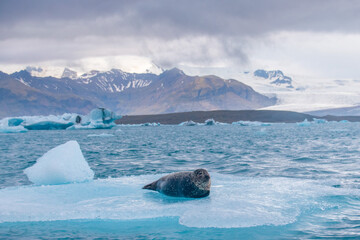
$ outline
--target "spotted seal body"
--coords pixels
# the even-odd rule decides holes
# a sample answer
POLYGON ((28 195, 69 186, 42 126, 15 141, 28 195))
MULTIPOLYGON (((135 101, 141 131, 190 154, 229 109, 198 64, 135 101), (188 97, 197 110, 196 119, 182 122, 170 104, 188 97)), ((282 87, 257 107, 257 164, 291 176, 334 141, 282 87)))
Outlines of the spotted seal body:
POLYGON ((157 191, 166 195, 177 197, 200 198, 208 196, 210 193, 210 188, 211 182, 209 173, 204 169, 198 169, 192 172, 179 172, 170 174, 163 177, 156 181, 144 186, 143 189, 147 189, 157 191))

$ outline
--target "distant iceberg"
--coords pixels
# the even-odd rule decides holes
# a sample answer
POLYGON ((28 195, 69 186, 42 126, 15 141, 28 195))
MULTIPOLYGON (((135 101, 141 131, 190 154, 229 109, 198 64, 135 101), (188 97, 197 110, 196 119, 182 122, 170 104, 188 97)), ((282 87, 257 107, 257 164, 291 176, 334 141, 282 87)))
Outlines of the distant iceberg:
POLYGON ((298 122, 297 125, 300 126, 304 127, 305 126, 310 126, 312 124, 324 124, 329 122, 325 119, 321 119, 313 118, 313 120, 312 121, 308 121, 306 118, 303 122, 298 122))
POLYGON ((314 123, 321 124, 327 123, 329 122, 325 119, 321 119, 313 118, 314 123))
POLYGON ((216 125, 216 121, 213 119, 208 119, 204 122, 206 126, 209 126, 216 125))
POLYGON ((90 134, 86 136, 88 137, 112 137, 116 136, 112 134, 103 133, 101 134, 90 134))
POLYGON ((88 181, 93 179, 94 173, 89 166, 83 155, 79 145, 76 141, 69 141, 64 144, 58 146, 46 152, 43 156, 38 159, 34 165, 24 170, 24 172, 27 176, 30 181, 38 185, 50 185, 59 184, 88 181))
POLYGON ((4 126, 0 125, 0 133, 23 133, 28 131, 28 129, 26 129, 22 126, 13 126, 15 127, 4 126))
POLYGON ((303 122, 298 122, 297 125, 302 127, 309 126, 311 125, 311 121, 310 123, 306 118, 303 122))
POLYGON ((0 132, 25 132, 28 130, 61 130, 66 129, 70 130, 75 129, 110 129, 116 125, 114 121, 122 117, 115 114, 115 113, 107 109, 101 108, 96 108, 91 111, 88 115, 83 115, 72 113, 66 113, 62 115, 54 116, 56 115, 42 116, 27 116, 12 118, 5 118, 0 121, 0 132))
POLYGON ((146 123, 140 125, 142 126, 161 126, 161 124, 159 123, 154 122, 152 123, 146 123))
POLYGON ((212 119, 209 119, 205 120, 204 124, 198 124, 201 125, 209 126, 218 125, 230 125, 227 123, 220 122, 213 120, 215 119, 210 118, 212 119))
POLYGON ((267 123, 255 121, 239 121, 231 123, 234 125, 247 126, 271 126, 271 123, 267 123))
POLYGON ((191 120, 190 121, 186 121, 179 124, 181 126, 195 126, 199 124, 191 120))

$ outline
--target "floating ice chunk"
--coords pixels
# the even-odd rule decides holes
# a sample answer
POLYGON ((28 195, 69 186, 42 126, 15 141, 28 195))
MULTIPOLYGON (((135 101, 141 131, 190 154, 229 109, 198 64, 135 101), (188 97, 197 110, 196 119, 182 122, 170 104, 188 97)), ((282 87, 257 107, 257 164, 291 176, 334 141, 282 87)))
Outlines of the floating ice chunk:
POLYGON ((325 119, 320 119, 314 118, 313 121, 318 124, 323 124, 329 122, 325 119))
POLYGON ((96 108, 98 109, 93 109, 90 113, 90 117, 92 122, 98 122, 102 124, 109 124, 113 122, 115 120, 119 118, 114 112, 111 112, 111 111, 104 108, 96 108))
POLYGON ((140 125, 142 126, 159 126, 162 124, 158 123, 154 123, 156 122, 152 123, 146 123, 140 125))
POLYGON ((27 176, 31 182, 40 185, 47 185, 68 183, 75 182, 82 182, 92 180, 94 176, 94 172, 91 170, 82 153, 79 144, 75 141, 69 141, 66 143, 58 146, 50 150, 37 160, 37 162, 32 166, 24 170, 24 172, 27 176))
POLYGON ((141 124, 120 124, 117 126, 126 127, 139 127, 143 125, 141 124))
POLYGON ((121 118, 121 116, 117 116, 115 113, 103 108, 96 108, 98 109, 93 109, 88 116, 86 116, 80 117, 75 119, 76 124, 67 128, 67 130, 82 129, 109 129, 117 125, 113 122, 116 120, 121 118), (82 124, 77 124, 80 123, 82 124))
POLYGON ((19 126, 24 120, 20 118, 10 118, 12 119, 8 119, 8 126, 10 127, 19 126))
POLYGON ((217 124, 216 123, 214 119, 208 119, 205 121, 205 125, 210 126, 217 124))
POLYGON ((190 121, 186 121, 179 124, 181 126, 194 126, 198 125, 198 124, 191 120, 190 121))
POLYGON ((29 131, 22 126, 17 126, 13 127, 1 126, 0 124, 0 133, 23 133, 29 131))
MULTIPOLYGON (((22 126, 29 130, 47 130, 70 129, 109 129, 117 125, 113 122, 122 117, 115 114, 115 113, 103 108, 96 108, 90 112, 90 114, 85 116, 73 113, 66 113, 62 115, 54 116, 56 115, 42 116, 26 116, 14 118, 5 118, 0 121, 0 126, 11 127, 22 126)), ((16 129, 11 130, 16 132, 16 129)))
POLYGON ((100 134, 89 134, 88 137, 113 137, 116 135, 111 134, 104 133, 100 134))
POLYGON ((70 122, 66 123, 49 121, 42 121, 44 122, 39 122, 32 124, 24 126, 26 129, 31 130, 59 130, 66 129, 74 124, 75 123, 70 122))
POLYGON ((310 123, 306 118, 303 122, 298 122, 297 125, 300 126, 304 127, 305 126, 310 126, 311 125, 311 121, 310 123))
POLYGON ((349 121, 347 120, 343 120, 339 121, 339 123, 349 123, 349 121))
POLYGON ((74 125, 70 126, 65 130, 79 130, 96 129, 110 129, 114 127, 115 125, 114 123, 110 124, 95 123, 91 123, 87 125, 74 125))
POLYGON ((247 126, 271 126, 271 123, 267 123, 255 121, 239 121, 231 123, 234 125, 247 126))
POLYGON ((21 122, 22 119, 16 118, 5 118, 0 120, 0 133, 19 133, 26 132, 29 131, 22 126, 20 126, 21 122))

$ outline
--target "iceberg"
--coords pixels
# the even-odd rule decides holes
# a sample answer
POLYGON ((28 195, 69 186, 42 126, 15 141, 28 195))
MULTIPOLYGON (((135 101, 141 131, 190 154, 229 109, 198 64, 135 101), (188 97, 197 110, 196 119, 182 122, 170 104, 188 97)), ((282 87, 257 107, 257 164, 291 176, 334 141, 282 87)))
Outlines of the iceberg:
POLYGON ((323 124, 329 122, 325 119, 321 119, 313 118, 313 121, 318 124, 323 124))
POLYGON ((247 126, 271 126, 271 123, 267 123, 255 121, 239 121, 231 123, 234 125, 247 126))
POLYGON ((0 125, 0 133, 23 133, 29 131, 22 126, 18 126, 12 127, 4 126, 0 125))
POLYGON ((27 176, 30 181, 38 185, 52 185, 68 183, 79 182, 83 182, 88 181, 93 179, 94 173, 89 166, 83 155, 79 145, 77 141, 72 140, 67 142, 52 149, 47 152, 41 157, 38 159, 34 165, 30 167, 25 169, 24 172, 27 176))
POLYGON ((198 124, 191 120, 190 121, 186 121, 179 124, 181 126, 194 126, 198 125, 198 124))
POLYGON ((305 126, 310 126, 311 125, 311 121, 310 123, 306 118, 303 122, 298 122, 297 125, 300 126, 304 127, 305 126))
POLYGON ((8 122, 8 126, 10 127, 19 126, 24 120, 20 118, 11 118, 13 119, 9 119, 8 122))
POLYGON ((27 116, 12 118, 5 118, 0 121, 0 126, 1 132, 21 132, 29 130, 43 130, 84 129, 110 129, 116 125, 114 121, 122 117, 115 114, 115 113, 107 109, 103 108, 96 108, 91 111, 88 115, 82 115, 74 113, 66 113, 62 115, 54 116, 56 115, 42 116, 27 116))
POLYGON ((103 133, 101 134, 90 134, 86 136, 88 137, 112 137, 116 136, 112 134, 103 133))
POLYGON ((75 123, 69 122, 65 123, 61 122, 47 121, 43 121, 32 124, 26 125, 25 128, 29 130, 59 130, 66 129, 74 124, 75 123))
POLYGON ((110 129, 116 125, 114 121, 121 118, 122 117, 115 114, 115 113, 107 109, 103 108, 98 108, 92 110, 89 115, 85 116, 82 117, 78 123, 67 128, 67 130, 82 129, 110 129))
POLYGON ((155 123, 146 123, 140 125, 142 126, 161 126, 161 124, 159 123, 153 122, 155 123))
POLYGON ((21 133, 29 131, 22 126, 19 125, 23 122, 18 119, 14 119, 13 121, 11 121, 12 119, 5 118, 5 119, 0 120, 0 133, 21 133))
POLYGON ((215 120, 213 119, 208 119, 205 121, 205 125, 207 126, 211 126, 216 124, 215 120))

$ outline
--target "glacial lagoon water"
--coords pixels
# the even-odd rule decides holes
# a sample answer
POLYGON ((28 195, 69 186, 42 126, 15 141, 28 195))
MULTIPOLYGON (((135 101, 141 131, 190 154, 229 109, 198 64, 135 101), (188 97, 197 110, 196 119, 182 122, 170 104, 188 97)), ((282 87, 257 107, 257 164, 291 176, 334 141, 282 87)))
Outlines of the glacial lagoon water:
POLYGON ((99 238, 122 239, 360 239, 360 123, 331 123, 322 124, 311 124, 303 126, 295 124, 273 124, 269 126, 218 125, 212 126, 120 126, 111 130, 29 131, 25 133, 0 133, 0 239, 47 239, 66 238, 89 239, 99 238), (49 150, 70 140, 76 140, 95 175, 94 180, 89 182, 39 186, 30 183, 23 171, 49 150), (189 199, 168 197, 152 191, 142 190, 142 186, 168 173, 206 167, 212 178, 211 196, 201 199, 189 199))

